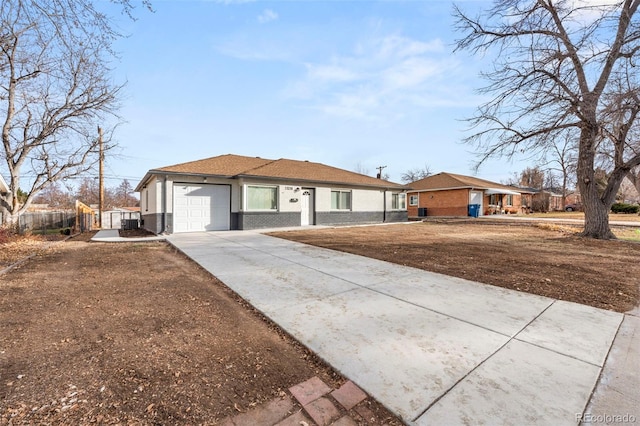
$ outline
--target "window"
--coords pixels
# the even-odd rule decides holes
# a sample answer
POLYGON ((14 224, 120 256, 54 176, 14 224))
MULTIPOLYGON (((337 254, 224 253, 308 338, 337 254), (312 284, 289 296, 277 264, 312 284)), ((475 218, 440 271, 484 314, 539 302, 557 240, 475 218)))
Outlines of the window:
POLYGON ((406 208, 406 194, 402 193, 396 193, 392 194, 392 209, 395 210, 405 210, 406 208))
POLYGON ((513 206, 513 195, 506 195, 506 206, 513 206))
POLYGON ((491 194, 489 204, 492 205, 501 205, 501 195, 499 194, 491 194))
POLYGON ((255 186, 247 186, 247 210, 277 210, 277 187, 255 186))
POLYGON ((409 200, 409 205, 412 206, 418 206, 418 195, 410 195, 409 200))
POLYGON ((333 190, 331 193, 331 210, 351 210, 351 191, 346 191, 333 190))

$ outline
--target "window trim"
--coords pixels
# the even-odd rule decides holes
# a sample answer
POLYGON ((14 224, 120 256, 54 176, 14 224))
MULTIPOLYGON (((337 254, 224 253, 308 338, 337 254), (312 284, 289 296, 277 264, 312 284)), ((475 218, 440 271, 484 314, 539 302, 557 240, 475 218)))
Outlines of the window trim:
POLYGON ((246 184, 245 187, 245 210, 253 212, 279 212, 279 187, 276 185, 247 184, 246 184), (275 208, 271 209, 258 209, 250 208, 249 195, 249 188, 269 188, 275 190, 275 208))
POLYGON ((351 211, 352 209, 353 201, 353 196, 352 198, 353 190, 331 189, 331 190, 331 211, 351 211), (340 207, 340 202, 342 198, 341 194, 345 193, 349 194, 349 206, 345 208, 340 207), (339 194, 338 199, 338 207, 336 208, 333 207, 333 193, 335 192, 339 194))
POLYGON ((513 207, 513 194, 506 194, 505 206, 513 207))
POLYGON ((419 194, 414 194, 409 196, 409 206, 415 207, 419 205, 419 194), (415 202, 414 200, 415 198, 415 202))

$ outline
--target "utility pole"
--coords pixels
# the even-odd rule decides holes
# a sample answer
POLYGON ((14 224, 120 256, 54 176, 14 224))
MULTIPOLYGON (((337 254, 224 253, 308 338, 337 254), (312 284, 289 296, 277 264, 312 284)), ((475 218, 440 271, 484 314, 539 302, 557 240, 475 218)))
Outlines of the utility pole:
POLYGON ((379 166, 375 168, 379 170, 378 171, 377 177, 378 179, 382 179, 382 170, 388 166, 379 166))
POLYGON ((99 223, 98 221, 99 228, 102 228, 102 220, 104 204, 104 162, 103 139, 103 132, 102 128, 98 126, 99 142, 99 223))

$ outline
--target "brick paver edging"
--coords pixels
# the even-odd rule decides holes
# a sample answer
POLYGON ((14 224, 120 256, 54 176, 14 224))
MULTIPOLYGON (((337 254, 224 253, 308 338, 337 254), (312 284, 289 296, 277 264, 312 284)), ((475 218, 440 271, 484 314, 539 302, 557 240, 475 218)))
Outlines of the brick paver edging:
POLYGON ((284 397, 275 399, 259 406, 250 411, 226 418, 220 425, 225 426, 356 426, 360 424, 366 424, 374 416, 366 404, 361 404, 368 399, 368 395, 352 382, 348 381, 338 389, 333 390, 318 377, 314 377, 290 388, 288 392, 284 397))

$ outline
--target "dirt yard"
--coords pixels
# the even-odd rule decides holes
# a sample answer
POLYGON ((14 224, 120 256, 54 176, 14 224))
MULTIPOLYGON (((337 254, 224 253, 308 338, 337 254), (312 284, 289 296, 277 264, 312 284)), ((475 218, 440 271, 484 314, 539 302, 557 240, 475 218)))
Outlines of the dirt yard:
MULTIPOLYGON (((211 424, 277 397, 289 387, 317 375, 335 389, 345 380, 254 310, 213 277, 164 243, 90 243, 88 233, 78 238, 53 244, 38 237, 0 241, 0 271, 29 254, 35 255, 0 276, 0 424, 211 424)), ((594 241, 573 236, 572 229, 557 225, 491 224, 466 221, 309 230, 277 233, 282 237, 460 277, 621 312, 638 305, 638 278, 640 274, 640 244, 620 241, 594 241)), ((361 420, 361 424, 401 425, 377 403, 367 401, 375 417, 361 420)))
POLYGON ((621 312, 625 312, 638 305, 640 280, 640 244, 632 242, 591 240, 574 236, 578 229, 550 224, 491 224, 486 222, 456 221, 422 222, 384 226, 350 227, 282 232, 271 234, 283 238, 388 261, 395 263, 517 290, 621 312))
MULTIPOLYGON (((0 271, 25 254, 38 253, 30 259, 0 276, 0 425, 39 424, 216 424, 222 419, 251 409, 261 403, 281 396, 290 387, 316 375, 335 389, 346 380, 282 332, 214 278, 164 243, 132 243, 112 244, 87 242, 89 234, 50 246, 39 238, 1 243, 0 271)), ((366 400, 373 418, 359 419, 360 424, 403 424, 374 401, 366 400)))

